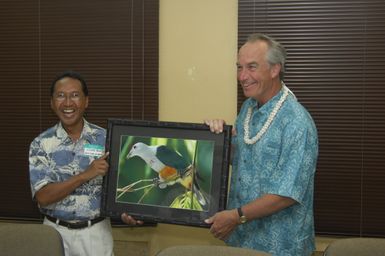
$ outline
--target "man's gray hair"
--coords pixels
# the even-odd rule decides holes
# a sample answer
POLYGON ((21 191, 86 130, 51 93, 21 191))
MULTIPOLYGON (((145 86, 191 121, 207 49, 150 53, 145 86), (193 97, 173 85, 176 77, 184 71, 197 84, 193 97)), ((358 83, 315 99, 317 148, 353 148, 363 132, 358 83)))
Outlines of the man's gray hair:
POLYGON ((260 33, 256 33, 250 35, 247 40, 246 43, 253 43, 257 41, 263 41, 267 43, 269 48, 267 53, 266 60, 270 65, 279 64, 281 65, 281 68, 279 76, 282 81, 284 78, 285 72, 286 54, 286 50, 281 44, 271 37, 268 36, 260 33))

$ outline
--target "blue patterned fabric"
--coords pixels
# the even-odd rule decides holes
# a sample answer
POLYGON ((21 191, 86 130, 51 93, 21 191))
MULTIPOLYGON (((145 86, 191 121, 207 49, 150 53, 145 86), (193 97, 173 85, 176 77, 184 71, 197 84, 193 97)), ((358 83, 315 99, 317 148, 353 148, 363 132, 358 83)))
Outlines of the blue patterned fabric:
POLYGON ((230 192, 228 204, 228 209, 236 208, 248 203, 265 194, 273 194, 293 198, 297 203, 273 215, 251 221, 237 227, 227 241, 229 245, 254 249, 269 252, 276 256, 294 256, 311 255, 314 249, 313 196, 315 170, 318 153, 318 141, 316 127, 311 117, 302 105, 298 103, 294 96, 290 93, 267 131, 258 142, 252 145, 248 145, 243 141, 244 131, 243 125, 248 107, 253 106, 253 113, 250 120, 250 137, 255 136, 267 119, 283 92, 282 91, 259 109, 256 101, 248 98, 244 103, 235 123, 237 134, 232 140, 235 147, 230 192))
MULTIPOLYGON (((105 146, 106 132, 103 128, 99 127, 84 120, 84 128, 78 141, 73 142, 60 123, 40 134, 30 145, 29 158, 30 179, 32 194, 33 198, 36 192, 49 183, 60 182, 64 181, 84 171, 96 157, 85 155, 84 150, 86 144, 105 146)), ((87 220, 99 216, 100 210, 102 177, 98 176, 80 186, 72 193, 61 201, 39 208, 42 213, 64 220, 87 220)))

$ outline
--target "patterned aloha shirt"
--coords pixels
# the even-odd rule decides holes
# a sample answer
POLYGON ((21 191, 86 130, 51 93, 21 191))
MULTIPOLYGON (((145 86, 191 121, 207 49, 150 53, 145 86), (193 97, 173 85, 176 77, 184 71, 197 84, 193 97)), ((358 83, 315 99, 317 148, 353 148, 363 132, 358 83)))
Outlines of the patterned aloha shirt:
POLYGON ((247 99, 243 105, 235 123, 237 134, 232 140, 235 147, 230 192, 228 204, 228 209, 236 208, 248 203, 265 194, 274 194, 291 198, 299 202, 273 215, 251 221, 236 228, 227 241, 230 246, 244 247, 269 252, 276 256, 310 256, 315 248, 314 241, 313 200, 314 178, 318 153, 318 141, 316 127, 310 115, 290 92, 265 134, 253 145, 246 144, 243 139, 244 133, 244 122, 248 107, 254 107, 250 121, 250 137, 255 136, 265 122, 283 93, 282 91, 258 109, 255 99, 247 99))
MULTIPOLYGON (((64 181, 84 171, 97 156, 90 154, 85 155, 85 148, 93 147, 99 149, 104 153, 106 134, 106 130, 84 120, 84 125, 79 141, 73 142, 60 123, 42 133, 34 139, 30 146, 29 157, 30 181, 33 198, 36 192, 49 183, 64 181)), ((40 207, 40 210, 43 214, 52 216, 66 221, 76 220, 80 221, 94 218, 100 215, 100 209, 102 177, 98 176, 80 186, 68 196, 62 200, 44 207, 40 207)))

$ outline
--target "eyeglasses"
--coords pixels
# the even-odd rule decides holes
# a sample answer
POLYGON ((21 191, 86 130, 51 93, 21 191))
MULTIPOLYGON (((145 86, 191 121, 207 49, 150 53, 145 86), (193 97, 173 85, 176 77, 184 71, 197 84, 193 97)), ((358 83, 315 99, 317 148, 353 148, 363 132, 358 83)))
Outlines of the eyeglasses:
POLYGON ((82 94, 79 92, 74 92, 67 94, 63 92, 59 92, 59 93, 54 94, 53 99, 58 102, 62 102, 66 100, 67 98, 71 100, 72 101, 78 101, 82 98, 82 94))

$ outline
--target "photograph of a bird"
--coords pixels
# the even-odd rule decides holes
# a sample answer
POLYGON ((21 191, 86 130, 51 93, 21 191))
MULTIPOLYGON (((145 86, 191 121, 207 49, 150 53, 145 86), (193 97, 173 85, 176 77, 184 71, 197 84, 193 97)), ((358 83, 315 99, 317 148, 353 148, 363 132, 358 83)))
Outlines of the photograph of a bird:
POLYGON ((163 145, 150 146, 141 142, 137 142, 132 147, 126 157, 128 159, 135 157, 139 157, 154 171, 158 173, 158 178, 153 181, 161 190, 168 186, 172 186, 178 183, 194 194, 201 205, 204 206, 208 203, 206 198, 201 190, 197 181, 199 176, 195 169, 194 165, 188 161, 178 152, 163 145))

